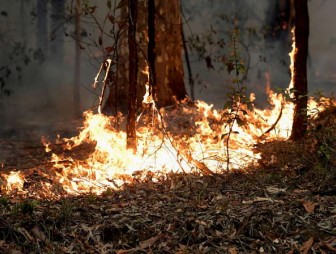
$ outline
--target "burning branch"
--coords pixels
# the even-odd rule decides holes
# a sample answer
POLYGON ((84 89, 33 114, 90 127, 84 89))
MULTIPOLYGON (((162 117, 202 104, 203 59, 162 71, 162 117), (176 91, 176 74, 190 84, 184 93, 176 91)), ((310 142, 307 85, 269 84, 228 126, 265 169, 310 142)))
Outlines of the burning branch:
POLYGON ((106 88, 108 81, 108 76, 110 75, 110 71, 112 62, 112 60, 108 58, 107 60, 102 63, 100 68, 94 80, 93 87, 94 88, 98 87, 97 86, 99 77, 103 69, 105 69, 105 75, 102 83, 103 83, 101 94, 99 97, 98 112, 99 114, 103 113, 101 111, 104 97, 105 95, 106 88))

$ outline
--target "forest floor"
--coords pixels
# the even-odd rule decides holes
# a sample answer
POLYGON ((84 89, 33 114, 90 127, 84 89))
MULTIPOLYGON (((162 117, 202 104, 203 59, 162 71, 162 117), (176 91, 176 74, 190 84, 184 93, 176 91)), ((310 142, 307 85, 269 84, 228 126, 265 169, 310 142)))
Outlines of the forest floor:
MULTIPOLYGON (((302 143, 297 143, 290 141, 274 141, 255 147, 261 155, 258 166, 242 170, 210 175, 195 174, 171 174, 153 177, 150 173, 145 177, 134 174, 119 190, 109 189, 101 195, 94 194, 75 196, 66 195, 61 184, 53 180, 52 175, 55 171, 50 156, 38 138, 41 133, 11 134, 13 138, 0 138, 0 253, 115 253, 119 254, 128 253, 226 253, 231 254, 244 253, 283 253, 287 254, 336 253, 336 106, 320 115, 302 143), (21 193, 13 188, 8 195, 8 186, 2 176, 11 171, 20 171, 26 173, 21 187, 21 193), (35 140, 26 140, 27 136, 35 136, 35 140), (46 186, 49 188, 43 196, 43 191, 46 186)), ((71 135, 72 126, 67 126, 65 134, 71 135)), ((173 113, 182 119, 181 114, 173 113)), ((80 126, 77 121, 73 126, 80 126)), ((189 113, 184 117, 190 119, 189 113)))
MULTIPOLYGON (((110 190, 101 195, 91 195, 61 198, 56 200, 25 198, 18 195, 7 196, 0 194, 0 253, 147 253, 286 253, 336 253, 336 175, 334 166, 324 164, 325 168, 311 168, 301 163, 294 163, 288 156, 288 151, 292 150, 288 142, 265 145, 269 157, 276 150, 277 154, 283 154, 283 165, 268 165, 258 169, 242 172, 237 171, 220 175, 204 176, 193 174, 171 174, 153 182, 150 177, 142 183, 136 179, 121 190, 110 190)), ((16 141, 1 140, 1 157, 10 168, 3 168, 1 172, 14 169, 31 170, 30 177, 26 178, 26 189, 43 179, 34 173, 38 168, 51 169, 49 159, 42 145, 16 141)))

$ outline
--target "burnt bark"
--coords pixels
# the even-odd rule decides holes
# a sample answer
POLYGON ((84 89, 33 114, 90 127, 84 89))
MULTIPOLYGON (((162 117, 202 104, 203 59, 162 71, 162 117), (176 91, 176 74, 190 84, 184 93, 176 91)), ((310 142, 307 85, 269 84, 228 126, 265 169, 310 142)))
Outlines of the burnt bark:
POLYGON ((137 9, 137 0, 129 0, 128 3, 129 12, 128 17, 128 37, 129 59, 129 86, 128 93, 129 95, 128 106, 127 127, 126 125, 127 133, 127 148, 132 149, 135 154, 137 150, 136 131, 136 120, 137 98, 137 85, 138 63, 138 58, 136 36, 137 9))
POLYGON ((294 66, 293 75, 294 101, 295 105, 294 114, 294 118, 292 128, 292 133, 290 138, 293 140, 299 140, 304 136, 307 129, 307 102, 308 98, 307 95, 308 91, 307 76, 307 64, 308 50, 309 28, 309 18, 308 5, 307 0, 294 0, 295 16, 294 22, 295 26, 295 38, 296 48, 294 54, 294 66))

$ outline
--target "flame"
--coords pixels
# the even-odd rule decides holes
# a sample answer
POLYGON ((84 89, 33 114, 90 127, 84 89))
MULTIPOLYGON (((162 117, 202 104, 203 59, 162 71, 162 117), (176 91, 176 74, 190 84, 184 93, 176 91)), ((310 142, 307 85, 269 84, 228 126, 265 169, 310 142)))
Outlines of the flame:
POLYGON ((291 30, 292 36, 292 49, 290 53, 289 52, 290 61, 290 65, 291 79, 289 86, 289 90, 294 88, 294 83, 293 79, 294 75, 294 57, 297 51, 295 39, 295 28, 294 26, 291 30))
POLYGON ((6 191, 9 192, 17 191, 21 191, 23 190, 24 182, 24 178, 21 172, 19 171, 11 171, 5 178, 7 183, 6 186, 6 191))
MULTIPOLYGON (((154 106, 148 114, 144 113, 138 120, 137 138, 138 142, 138 149, 136 154, 126 148, 126 133, 122 130, 117 130, 114 126, 121 119, 100 114, 95 114, 91 111, 85 112, 84 124, 78 136, 59 140, 57 146, 62 145, 61 151, 57 151, 56 146, 50 143, 45 143, 45 150, 50 153, 53 164, 52 172, 44 172, 54 183, 58 183, 67 194, 76 195, 86 193, 95 193, 100 194, 108 189, 120 188, 126 183, 138 179, 150 177, 154 181, 170 172, 186 172, 218 173, 226 170, 227 162, 226 145, 221 136, 228 131, 225 116, 225 110, 214 110, 213 106, 201 101, 196 101, 194 105, 186 101, 172 107, 165 108, 158 111, 154 106), (151 116, 156 113, 156 117, 151 116)), ((293 111, 293 104, 286 101, 281 94, 270 92, 269 100, 271 105, 271 109, 257 109, 249 110, 246 106, 242 105, 247 114, 240 113, 245 124, 240 126, 235 122, 229 145, 231 169, 242 169, 251 164, 257 164, 261 155, 253 151, 256 143, 271 140, 287 139, 290 135, 293 111), (266 131, 273 126, 272 130, 265 135, 266 131)), ((5 193, 12 193, 23 190, 24 181, 24 173, 11 171, 8 175, 2 175, 6 182, 5 193)), ((320 112, 325 107, 310 99, 309 105, 310 109, 316 108, 320 112)), ((52 188, 52 184, 43 184, 42 189, 52 188)))
MULTIPOLYGON (((193 104, 187 101, 182 102, 174 106, 158 110, 150 92, 149 81, 145 84, 146 92, 143 99, 143 111, 137 119, 137 141, 138 148, 136 154, 126 148, 126 132, 115 128, 115 126, 123 123, 123 117, 111 117, 100 114, 95 114, 91 111, 84 112, 84 122, 79 135, 69 139, 59 139, 58 144, 62 146, 61 152, 56 152, 55 145, 44 141, 46 152, 51 153, 51 160, 53 164, 52 174, 44 172, 53 182, 57 182, 67 194, 95 193, 100 194, 110 188, 120 188, 126 183, 138 179, 149 177, 154 181, 170 172, 182 172, 187 173, 200 171, 204 174, 218 173, 226 170, 228 161, 230 169, 242 169, 251 164, 257 164, 261 155, 253 151, 256 143, 271 140, 287 139, 291 133, 294 106, 291 101, 287 101, 283 95, 274 92, 268 87, 270 108, 264 109, 248 109, 246 105, 241 105, 241 110, 238 114, 245 124, 241 125, 234 121, 229 141, 224 142, 228 128, 226 116, 229 110, 214 110, 213 106, 201 101, 197 101, 193 104)), ((7 181, 5 193, 11 193, 15 190, 22 191, 25 179, 21 171, 0 175, 7 181)), ((309 103, 309 109, 324 110, 325 105, 331 102, 326 99, 325 103, 319 104, 311 99, 309 103)), ((293 59, 296 48, 293 40, 290 67, 293 75, 293 59)), ((46 183, 41 187, 45 191, 52 188, 52 184, 46 183)), ((251 102, 255 99, 255 94, 250 95, 251 102)), ((149 79, 148 67, 144 72, 149 79)), ((291 80, 289 88, 294 85, 291 80)), ((52 190, 49 195, 52 196, 52 190)))

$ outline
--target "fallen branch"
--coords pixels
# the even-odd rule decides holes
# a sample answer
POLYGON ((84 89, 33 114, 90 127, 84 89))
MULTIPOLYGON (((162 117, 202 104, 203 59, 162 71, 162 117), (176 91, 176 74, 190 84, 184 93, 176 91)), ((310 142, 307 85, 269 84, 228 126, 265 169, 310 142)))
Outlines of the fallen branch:
POLYGON ((264 138, 265 135, 269 133, 274 129, 275 129, 276 126, 280 120, 281 119, 284 106, 284 105, 283 101, 281 104, 281 108, 278 116, 275 122, 258 138, 260 139, 264 138))

